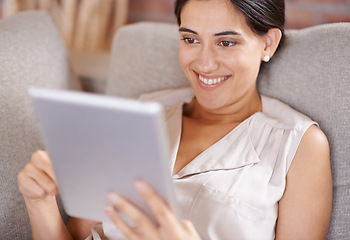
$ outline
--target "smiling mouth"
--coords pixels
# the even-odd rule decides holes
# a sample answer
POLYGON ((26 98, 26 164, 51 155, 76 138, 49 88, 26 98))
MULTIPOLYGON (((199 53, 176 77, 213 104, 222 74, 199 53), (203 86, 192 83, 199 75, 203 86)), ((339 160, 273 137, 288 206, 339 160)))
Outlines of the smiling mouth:
POLYGON ((206 78, 202 76, 197 73, 199 80, 204 84, 209 86, 217 84, 222 82, 226 80, 232 76, 230 75, 228 75, 224 77, 212 78, 206 78))

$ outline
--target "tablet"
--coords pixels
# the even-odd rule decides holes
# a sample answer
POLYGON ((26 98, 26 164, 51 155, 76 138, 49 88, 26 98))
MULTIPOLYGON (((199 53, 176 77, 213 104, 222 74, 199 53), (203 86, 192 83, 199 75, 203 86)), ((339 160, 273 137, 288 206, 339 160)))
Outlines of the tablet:
POLYGON ((171 172, 169 162, 169 149, 165 123, 162 106, 157 103, 110 97, 89 93, 47 89, 32 88, 28 91, 32 99, 42 136, 52 162, 64 208, 68 215, 98 221, 104 221, 109 219, 104 212, 104 208, 107 203, 106 196, 108 192, 114 191, 128 199, 155 220, 145 201, 140 197, 134 189, 135 181, 142 179, 149 183, 158 193, 178 213, 171 177, 171 172))

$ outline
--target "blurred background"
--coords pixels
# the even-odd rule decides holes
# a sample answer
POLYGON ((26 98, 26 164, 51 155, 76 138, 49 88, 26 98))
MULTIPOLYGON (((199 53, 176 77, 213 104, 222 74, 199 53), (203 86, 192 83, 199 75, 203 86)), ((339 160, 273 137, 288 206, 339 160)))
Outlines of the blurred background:
MULTIPOLYGON (((173 15, 173 7, 175 0, 0 0, 0 18, 12 15, 20 11, 35 9, 41 9, 49 11, 53 16, 63 35, 68 47, 72 49, 97 50, 106 51, 110 50, 111 39, 115 31, 121 26, 127 23, 132 23, 140 21, 154 21, 175 23, 175 18, 173 15)), ((286 0, 286 9, 287 21, 286 28, 292 28, 297 29, 327 23, 346 21, 350 22, 350 0, 286 0)))
MULTIPOLYGON (((108 61, 111 48, 112 37, 119 27, 129 23, 133 23, 141 21, 151 21, 175 23, 175 18, 173 12, 174 4, 175 0, 0 0, 0 19, 27 10, 41 9, 50 12, 53 18, 61 32, 64 39, 69 50, 73 67, 79 76, 86 77, 87 79, 102 80, 106 77, 108 69, 108 61)), ((298 29, 326 23, 341 22, 350 22, 350 0, 286 0, 286 29, 298 29)), ((100 87, 102 92, 103 86, 100 87)))
MULTIPOLYGON (((287 28, 293 28, 297 29, 307 27, 324 23, 328 23, 345 21, 350 22, 350 0, 285 0, 286 4, 287 28)), ((130 0, 129 21, 132 22, 146 20, 174 22, 173 11, 174 0, 130 0)))

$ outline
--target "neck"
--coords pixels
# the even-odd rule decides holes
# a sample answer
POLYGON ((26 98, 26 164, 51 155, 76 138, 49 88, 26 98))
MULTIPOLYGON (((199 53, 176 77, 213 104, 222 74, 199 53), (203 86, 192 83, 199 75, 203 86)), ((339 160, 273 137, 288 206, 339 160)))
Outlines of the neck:
POLYGON ((195 97, 189 104, 184 106, 184 116, 194 119, 203 123, 210 124, 219 124, 240 123, 255 113, 262 111, 262 104, 260 96, 256 89, 250 93, 248 93, 236 100, 236 101, 217 109, 208 109, 200 105, 195 97))

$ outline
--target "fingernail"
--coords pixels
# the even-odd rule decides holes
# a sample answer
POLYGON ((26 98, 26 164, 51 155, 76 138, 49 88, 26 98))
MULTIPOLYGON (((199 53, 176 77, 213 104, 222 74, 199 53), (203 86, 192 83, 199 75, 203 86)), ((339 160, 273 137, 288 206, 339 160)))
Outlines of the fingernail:
POLYGON ((104 210, 107 216, 110 216, 108 217, 112 216, 112 215, 114 211, 113 207, 109 206, 105 206, 104 210))
POLYGON ((118 195, 114 193, 110 193, 107 195, 107 199, 110 203, 115 204, 118 202, 118 195))

